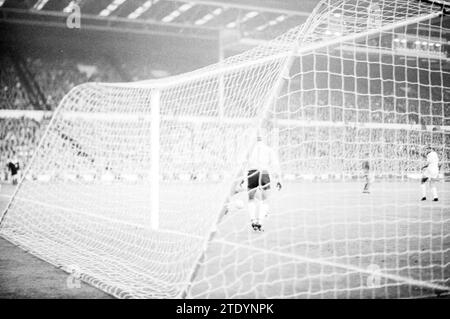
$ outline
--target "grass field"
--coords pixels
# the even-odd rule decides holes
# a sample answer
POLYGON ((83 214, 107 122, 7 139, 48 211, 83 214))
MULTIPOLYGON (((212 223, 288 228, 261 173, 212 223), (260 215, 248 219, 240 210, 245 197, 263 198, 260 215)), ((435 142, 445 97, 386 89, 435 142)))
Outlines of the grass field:
MULTIPOLYGON (((53 266, 38 258, 15 246, 11 243, 0 237, 0 299, 11 298, 56 298, 60 299, 75 298, 112 298, 108 294, 81 281, 78 285, 67 286, 68 274, 62 270, 53 266)), ((3 185, 0 194, 0 211, 3 211, 14 188, 9 185, 3 185)))
POLYGON ((330 298, 414 297, 434 294, 433 290, 420 285, 421 282, 432 282, 450 286, 450 183, 439 184, 440 202, 420 202, 420 191, 417 182, 393 182, 375 183, 371 195, 361 194, 361 183, 350 182, 346 183, 291 183, 272 199, 272 213, 267 221, 264 234, 254 234, 248 230, 245 213, 232 218, 225 218, 215 239, 210 246, 205 261, 193 290, 193 296, 216 297, 225 295, 229 297, 276 297, 280 296, 330 298), (381 272, 379 287, 366 285, 373 267, 381 272), (271 283, 259 290, 252 287, 253 283, 267 282, 271 283), (419 281, 412 285, 410 278, 419 281), (218 251, 221 257, 216 258, 218 251))
MULTIPOLYGON (((322 298, 391 298, 426 297, 449 293, 434 287, 450 287, 450 183, 440 183, 438 189, 440 196, 440 202, 419 202, 421 195, 417 182, 399 182, 376 182, 370 195, 361 194, 361 184, 357 182, 336 183, 296 182, 286 183, 281 192, 274 192, 271 201, 271 212, 264 226, 265 232, 255 233, 250 229, 245 208, 232 210, 223 218, 198 267, 191 267, 196 258, 188 257, 177 273, 189 274, 194 270, 193 282, 187 296, 191 298, 275 298, 279 297, 322 298)), ((191 219, 201 218, 194 208, 205 211, 209 185, 197 184, 180 191, 180 185, 172 189, 168 188, 163 192, 162 205, 169 213, 161 216, 163 229, 177 229, 189 219, 175 217, 185 210, 192 210, 191 219), (164 224, 164 218, 170 217, 176 221, 164 224)), ((24 283, 11 279, 11 268, 20 263, 30 263, 29 258, 37 262, 30 254, 18 253, 17 249, 2 242, 0 254, 8 257, 7 263, 3 257, 0 272, 0 295, 15 296, 13 291, 24 291, 23 284, 29 284, 29 279, 24 283)), ((116 282, 147 283, 142 268, 154 267, 154 262, 149 258, 129 267, 128 272, 120 272, 116 282)), ((89 250, 92 263, 98 248, 107 264, 121 266, 116 251, 106 246, 98 247, 86 241, 78 244, 86 255, 89 250), (115 257, 114 263, 105 257, 108 248, 115 257)), ((68 275, 40 261, 43 265, 40 280, 44 285, 60 280, 66 282, 68 275)), ((120 240, 123 249, 130 249, 138 238, 147 249, 150 233, 134 229, 136 238, 120 240)), ((58 223, 52 224, 52 219, 58 220, 60 212, 50 211, 49 226, 38 228, 43 233, 36 237, 45 242, 45 236, 53 237, 52 228, 58 227, 58 223)), ((103 292, 87 287, 74 294, 70 292, 65 296, 104 297, 103 292)), ((76 212, 85 210, 78 198, 74 198, 70 208, 75 211, 64 213, 77 215, 77 224, 85 222, 76 212)), ((204 238, 198 235, 190 237, 179 249, 189 254, 189 246, 204 238)), ((4 187, 0 199, 0 209, 4 207, 12 187, 4 187)), ((51 297, 39 284, 28 297, 38 296, 51 297)), ((172 261, 152 275, 168 272, 176 263, 172 261)), ((35 272, 33 267, 23 267, 23 279, 35 272)), ((144 297, 154 294, 153 288, 142 289, 138 292, 144 297)), ((164 247, 169 247, 169 237, 157 237, 164 247)), ((168 282, 168 295, 176 279, 164 277, 168 282)), ((170 241, 179 241, 186 235, 178 234, 176 238, 170 237, 170 241)), ((119 220, 124 216, 119 209, 113 212, 119 220)), ((63 295, 67 292, 61 287, 52 291, 63 295)), ((91 197, 95 186, 82 194, 91 197)), ((114 203, 125 202, 123 198, 113 198, 114 203)), ((245 200, 245 193, 234 196, 245 200)), ((79 248, 74 246, 67 246, 67 250, 79 248)), ((131 219, 138 223, 146 219, 131 219)), ((186 233, 193 234, 187 225, 186 233)), ((148 286, 156 281, 151 277, 148 286)), ((17 295, 27 297, 25 291, 17 295)), ((118 243, 112 238, 112 247, 118 243)), ((116 280, 110 276, 104 280, 116 280)), ((124 226, 124 231, 132 231, 124 226)))

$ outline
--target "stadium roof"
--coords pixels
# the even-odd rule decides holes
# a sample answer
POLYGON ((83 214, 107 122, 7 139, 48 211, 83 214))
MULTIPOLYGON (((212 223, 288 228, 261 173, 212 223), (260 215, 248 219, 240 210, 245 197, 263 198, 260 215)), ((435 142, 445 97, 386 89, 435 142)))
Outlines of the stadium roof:
MULTIPOLYGON (((159 60, 170 54, 182 58, 190 54, 191 58, 185 60, 194 68, 194 62, 204 65, 216 62, 222 58, 250 48, 264 41, 271 39, 304 22, 320 0, 0 0, 0 30, 3 34, 0 40, 1 45, 16 46, 43 46, 46 50, 53 46, 57 49, 83 47, 86 52, 91 48, 108 52, 112 49, 117 51, 117 55, 128 53, 146 57, 153 55, 159 60), (67 19, 76 3, 81 10, 81 30, 67 29, 67 19)), ((450 39, 450 32, 438 30, 443 44, 447 44, 450 39)), ((444 21, 445 28, 450 28, 450 15, 444 21)), ((428 2, 433 0, 416 0, 428 2)))
POLYGON ((228 38, 246 40, 250 45, 262 40, 271 39, 294 26, 303 23, 320 0, 192 0, 188 1, 172 0, 0 0, 0 21, 6 23, 30 24, 46 26, 65 27, 67 17, 76 3, 81 11, 81 24, 83 28, 145 34, 167 35, 177 37, 191 37, 203 39, 209 39, 217 41, 219 34, 226 34, 228 38))

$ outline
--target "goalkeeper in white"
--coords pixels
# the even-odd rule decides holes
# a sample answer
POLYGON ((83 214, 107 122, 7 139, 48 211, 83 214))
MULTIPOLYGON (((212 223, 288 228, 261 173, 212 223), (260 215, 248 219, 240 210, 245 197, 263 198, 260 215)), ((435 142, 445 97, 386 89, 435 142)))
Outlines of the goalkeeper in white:
MULTIPOLYGON (((252 228, 256 231, 262 231, 262 223, 269 213, 269 206, 268 202, 269 192, 272 183, 271 180, 276 180, 276 189, 281 190, 279 158, 276 152, 264 143, 261 135, 259 133, 257 137, 257 142, 249 158, 247 165, 247 177, 248 207, 252 228)), ((241 184, 244 184, 244 180, 241 184)))
POLYGON ((433 197, 433 201, 438 201, 438 197, 436 185, 434 180, 439 177, 439 159, 437 153, 430 147, 426 147, 425 152, 427 160, 427 165, 422 168, 423 172, 423 176, 421 181, 422 195, 422 201, 426 200, 427 187, 426 187, 429 182, 429 186, 432 192, 433 197))

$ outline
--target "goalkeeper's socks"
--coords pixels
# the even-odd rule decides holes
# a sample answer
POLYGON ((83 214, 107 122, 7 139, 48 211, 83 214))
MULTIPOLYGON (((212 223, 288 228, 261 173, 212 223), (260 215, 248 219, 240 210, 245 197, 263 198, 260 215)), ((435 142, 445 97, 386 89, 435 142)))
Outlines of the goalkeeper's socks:
POLYGON ((260 210, 261 208, 260 213, 265 220, 268 217, 269 213, 269 205, 265 202, 267 201, 262 201, 261 203, 260 210))
POLYGON ((256 219, 256 204, 254 200, 250 200, 248 204, 248 208, 250 219, 252 222, 253 223, 256 219))
POLYGON ((432 188, 432 192, 434 200, 437 201, 436 199, 438 199, 437 188, 433 186, 432 188))
POLYGON ((426 201, 426 197, 422 197, 421 201, 426 201))
POLYGON ((438 202, 439 201, 437 197, 433 199, 433 201, 438 202))
POLYGON ((423 198, 427 199, 426 198, 426 185, 424 182, 422 185, 421 183, 422 197, 423 197, 422 200, 424 200, 423 198))

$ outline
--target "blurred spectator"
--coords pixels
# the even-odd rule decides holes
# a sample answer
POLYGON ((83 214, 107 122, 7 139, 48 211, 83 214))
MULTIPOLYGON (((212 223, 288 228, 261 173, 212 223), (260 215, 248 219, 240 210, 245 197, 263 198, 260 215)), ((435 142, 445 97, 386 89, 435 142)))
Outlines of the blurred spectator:
POLYGON ((27 63, 31 73, 35 75, 35 79, 46 97, 47 97, 47 103, 51 109, 55 109, 65 94, 67 94, 74 86, 87 82, 118 82, 121 80, 119 76, 112 66, 102 59, 95 60, 92 64, 95 70, 91 75, 83 71, 82 65, 87 64, 91 64, 91 62, 80 61, 69 58, 48 59, 40 58, 33 59, 27 57, 27 63))
POLYGON ((13 66, 9 60, 9 58, 3 55, 0 55, 0 109, 33 109, 28 100, 27 94, 22 86, 13 66))

